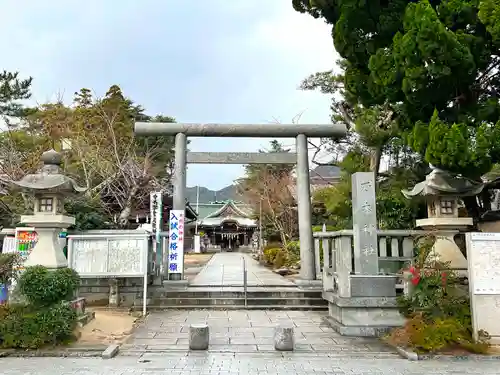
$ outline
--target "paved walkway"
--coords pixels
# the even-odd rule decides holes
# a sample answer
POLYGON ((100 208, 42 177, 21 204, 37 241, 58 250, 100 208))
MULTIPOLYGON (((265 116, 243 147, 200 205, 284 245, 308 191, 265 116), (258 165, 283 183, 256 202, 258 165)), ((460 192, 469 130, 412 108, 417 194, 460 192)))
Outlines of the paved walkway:
POLYGON ((368 375, 489 375, 498 374, 500 361, 425 361, 413 362, 403 359, 378 359, 336 358, 324 353, 307 355, 303 353, 281 354, 234 354, 197 352, 188 354, 162 353, 145 360, 129 357, 119 357, 109 360, 103 360, 99 358, 1 358, 2 373, 13 375, 131 375, 242 375, 368 375))
POLYGON ((302 311, 242 310, 216 311, 210 310, 193 310, 189 311, 172 310, 148 315, 146 319, 135 331, 131 340, 122 346, 121 355, 142 357, 147 358, 156 353, 168 351, 177 351, 188 353, 188 345, 189 325, 195 323, 208 323, 210 331, 210 352, 245 353, 275 353, 273 336, 275 325, 282 323, 293 325, 296 341, 295 349, 297 353, 324 353, 351 358, 400 358, 392 349, 385 345, 377 339, 345 337, 338 334, 324 322, 323 318, 328 312, 302 311))
POLYGON ((226 253, 216 253, 210 260, 203 269, 193 280, 189 286, 221 286, 225 287, 238 286, 243 286, 243 263, 245 260, 247 271, 247 286, 273 286, 292 287, 296 284, 273 272, 261 265, 250 256, 244 253, 236 253, 228 252, 226 253))

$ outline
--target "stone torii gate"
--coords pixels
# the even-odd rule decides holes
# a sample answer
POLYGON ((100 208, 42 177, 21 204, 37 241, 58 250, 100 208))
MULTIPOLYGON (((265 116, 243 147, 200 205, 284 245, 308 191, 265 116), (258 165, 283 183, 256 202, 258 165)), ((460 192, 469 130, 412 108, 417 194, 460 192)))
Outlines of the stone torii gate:
POLYGON ((341 137, 345 135, 347 130, 344 124, 323 124, 319 125, 307 124, 198 124, 176 123, 156 123, 136 122, 135 127, 135 133, 140 136, 175 136, 175 157, 173 181, 173 210, 185 210, 186 202, 186 167, 188 163, 239 164, 297 164, 297 195, 301 269, 299 285, 314 285, 317 278, 312 231, 312 221, 308 149, 307 137, 341 137), (249 153, 217 152, 187 152, 187 136, 208 137, 251 137, 274 138, 296 138, 296 155, 292 153, 249 153))

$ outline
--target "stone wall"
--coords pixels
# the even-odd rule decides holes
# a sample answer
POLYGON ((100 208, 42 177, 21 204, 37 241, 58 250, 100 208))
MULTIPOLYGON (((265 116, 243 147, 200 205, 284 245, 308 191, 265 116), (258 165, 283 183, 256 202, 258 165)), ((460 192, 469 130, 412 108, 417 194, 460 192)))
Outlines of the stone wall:
POLYGON ((398 311, 397 302, 395 297, 353 297, 343 298, 331 292, 323 292, 323 298, 328 301, 329 309, 329 315, 327 319, 331 326, 342 335, 348 336, 375 337, 383 335, 393 328, 398 327, 404 324, 404 319, 398 311))
MULTIPOLYGON (((109 302, 110 288, 110 279, 106 278, 85 278, 81 280, 81 284, 78 295, 80 297, 85 297, 88 306, 107 306, 109 302)), ((118 296, 119 306, 124 307, 142 306, 143 300, 143 278, 123 278, 117 279, 118 283, 118 296)), ((161 285, 152 285, 152 278, 150 278, 148 288, 148 303, 152 296, 157 294, 164 287, 161 285)))

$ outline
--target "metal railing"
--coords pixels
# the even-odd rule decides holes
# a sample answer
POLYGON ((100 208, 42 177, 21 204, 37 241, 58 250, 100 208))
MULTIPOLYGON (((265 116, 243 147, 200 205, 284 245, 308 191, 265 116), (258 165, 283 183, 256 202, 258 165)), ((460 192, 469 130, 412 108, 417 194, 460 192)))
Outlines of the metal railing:
POLYGON ((244 300, 244 306, 246 309, 248 305, 247 296, 247 286, 248 282, 247 279, 248 277, 247 272, 246 261, 244 256, 242 256, 243 268, 243 282, 244 300))

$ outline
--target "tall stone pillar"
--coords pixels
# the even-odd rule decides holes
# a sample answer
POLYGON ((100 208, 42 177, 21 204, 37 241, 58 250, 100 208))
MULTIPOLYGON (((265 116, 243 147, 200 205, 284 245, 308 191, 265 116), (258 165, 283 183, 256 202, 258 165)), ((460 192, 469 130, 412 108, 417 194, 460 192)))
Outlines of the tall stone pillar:
POLYGON ((353 219, 354 263, 354 270, 356 274, 365 275, 377 275, 379 270, 378 263, 378 251, 377 228, 376 205, 375 178, 373 172, 357 172, 352 175, 352 197, 353 219))
MULTIPOLYGON (((175 158, 174 162, 173 181, 173 210, 182 210, 184 213, 186 206, 186 184, 187 154, 187 136, 183 133, 177 133, 175 137, 175 149, 174 154, 175 158)), ((183 278, 183 273, 178 273, 174 274, 169 274, 170 280, 179 280, 183 278)), ((182 249, 183 252, 186 249, 182 249)))
POLYGON ((298 216, 300 244, 300 259, 301 263, 300 276, 302 282, 316 280, 316 269, 315 262, 314 243, 312 233, 312 219, 311 202, 308 153, 307 138, 305 134, 299 134, 296 138, 297 162, 297 194, 298 216))
POLYGON ((186 161, 187 153, 187 139, 186 135, 182 133, 178 133, 175 137, 175 157, 173 177, 173 210, 185 210, 186 202, 186 169, 187 165, 186 161))

